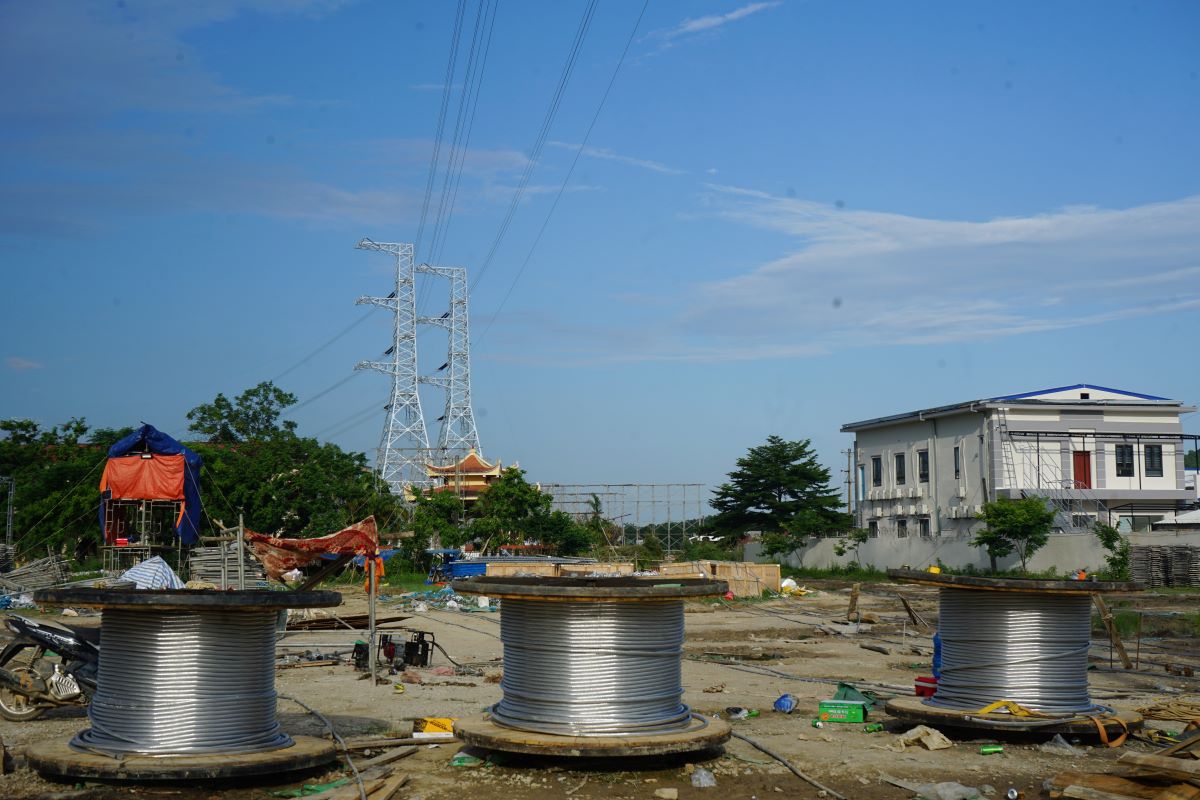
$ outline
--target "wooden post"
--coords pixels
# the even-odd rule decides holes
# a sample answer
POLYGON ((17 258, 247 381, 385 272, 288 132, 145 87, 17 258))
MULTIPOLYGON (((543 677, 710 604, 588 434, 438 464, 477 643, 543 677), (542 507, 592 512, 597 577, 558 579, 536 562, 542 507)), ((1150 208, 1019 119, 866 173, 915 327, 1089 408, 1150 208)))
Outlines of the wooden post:
POLYGON ((847 621, 854 621, 856 617, 861 585, 860 583, 855 583, 852 587, 848 608, 846 614, 847 621))
POLYGON ((237 545, 236 552, 238 560, 238 586, 239 590, 245 590, 245 565, 244 542, 245 532, 243 514, 239 512, 239 519, 237 535, 237 545))
POLYGON ((1120 638, 1111 614, 1099 593, 1093 593, 1092 598, 1100 616, 1101 621, 1107 631, 1111 644, 1115 649, 1125 669, 1131 670, 1135 667, 1130 659, 1120 638))
POLYGON ((378 645, 376 633, 376 568, 375 555, 366 555, 367 561, 368 587, 368 619, 370 672, 373 687, 377 678, 377 649, 378 645))

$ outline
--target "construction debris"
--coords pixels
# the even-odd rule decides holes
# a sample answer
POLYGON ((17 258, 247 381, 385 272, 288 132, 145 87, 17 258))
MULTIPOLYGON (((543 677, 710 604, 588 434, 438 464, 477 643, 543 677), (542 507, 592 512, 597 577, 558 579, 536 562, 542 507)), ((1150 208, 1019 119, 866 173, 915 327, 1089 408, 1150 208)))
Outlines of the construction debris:
POLYGON ((34 561, 4 574, 0 579, 0 589, 10 592, 26 592, 59 585, 68 581, 70 574, 68 562, 64 558, 54 555, 34 561))

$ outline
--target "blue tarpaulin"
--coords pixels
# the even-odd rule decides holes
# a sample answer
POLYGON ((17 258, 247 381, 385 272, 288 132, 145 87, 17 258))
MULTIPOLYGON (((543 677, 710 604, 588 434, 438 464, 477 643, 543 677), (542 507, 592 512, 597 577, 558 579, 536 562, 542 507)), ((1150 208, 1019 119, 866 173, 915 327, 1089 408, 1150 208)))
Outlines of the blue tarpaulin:
MULTIPOLYGON (((173 438, 148 424, 144 424, 141 428, 114 444, 108 451, 108 458, 118 458, 134 452, 146 451, 162 455, 184 455, 184 511, 175 530, 183 544, 192 545, 199 541, 199 526, 201 518, 200 475, 202 460, 200 456, 173 438)), ((99 510, 99 521, 103 533, 105 524, 105 510, 112 494, 106 491, 102 495, 99 510)))

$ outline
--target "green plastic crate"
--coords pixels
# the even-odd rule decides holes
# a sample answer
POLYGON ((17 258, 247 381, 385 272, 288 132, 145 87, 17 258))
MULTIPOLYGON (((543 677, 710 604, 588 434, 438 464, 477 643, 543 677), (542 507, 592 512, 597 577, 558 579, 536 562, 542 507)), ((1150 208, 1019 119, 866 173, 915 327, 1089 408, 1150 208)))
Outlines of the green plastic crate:
POLYGON ((824 700, 819 702, 818 711, 818 719, 828 722, 859 723, 866 721, 867 715, 867 704, 862 701, 848 700, 824 700))

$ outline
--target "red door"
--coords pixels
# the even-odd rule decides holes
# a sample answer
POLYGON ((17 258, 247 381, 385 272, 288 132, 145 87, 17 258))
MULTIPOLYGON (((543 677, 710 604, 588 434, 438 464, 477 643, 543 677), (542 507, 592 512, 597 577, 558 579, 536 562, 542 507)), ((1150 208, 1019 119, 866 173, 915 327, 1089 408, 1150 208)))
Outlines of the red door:
POLYGON ((1091 453, 1088 451, 1073 451, 1073 467, 1074 487, 1078 489, 1092 489, 1091 470, 1091 453))

